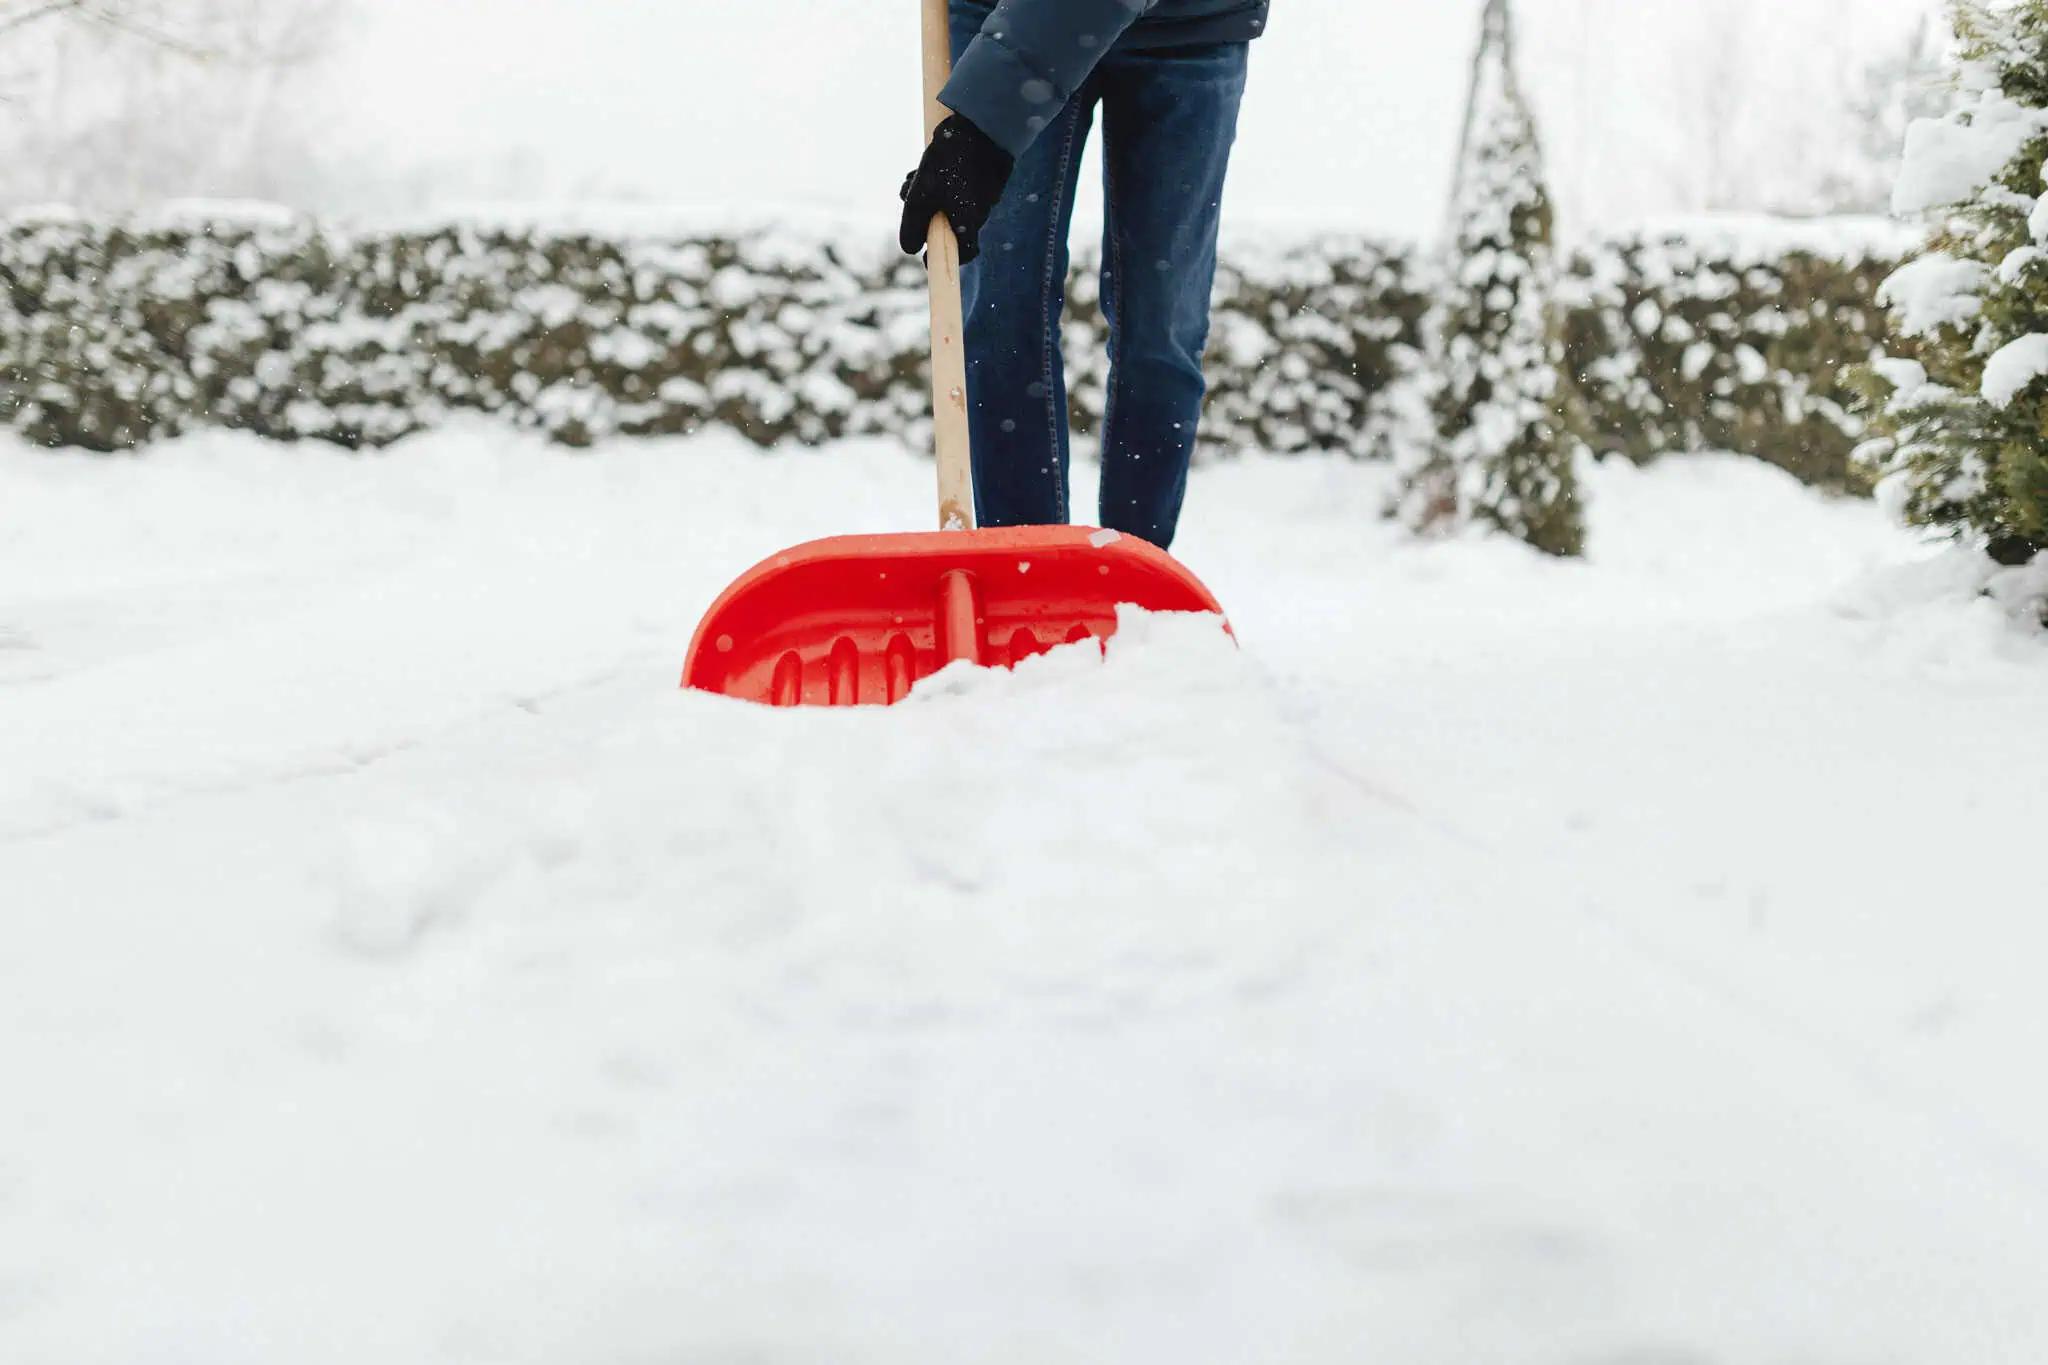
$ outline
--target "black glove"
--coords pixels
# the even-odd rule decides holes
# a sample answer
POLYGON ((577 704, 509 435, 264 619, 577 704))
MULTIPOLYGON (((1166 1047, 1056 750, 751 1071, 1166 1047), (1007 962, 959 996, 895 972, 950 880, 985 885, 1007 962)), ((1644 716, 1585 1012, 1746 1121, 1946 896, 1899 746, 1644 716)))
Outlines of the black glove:
POLYGON ((899 239, 904 252, 915 254, 926 246, 931 220, 941 214, 948 219, 958 239, 962 264, 972 261, 980 254, 979 234, 999 200, 1014 168, 1014 158, 970 121, 956 114, 945 119, 939 126, 919 168, 906 177, 900 196, 906 205, 899 239))

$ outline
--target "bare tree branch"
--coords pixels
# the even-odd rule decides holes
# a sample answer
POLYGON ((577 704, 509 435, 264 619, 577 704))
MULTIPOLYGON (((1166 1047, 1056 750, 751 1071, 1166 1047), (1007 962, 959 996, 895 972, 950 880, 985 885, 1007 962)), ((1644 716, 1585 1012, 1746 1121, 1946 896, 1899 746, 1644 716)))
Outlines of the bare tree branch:
POLYGON ((41 4, 24 12, 0 17, 0 35, 56 15, 82 9, 87 0, 46 0, 41 4))
POLYGON ((217 60, 224 55, 220 49, 193 42, 123 11, 118 5, 88 0, 76 0, 81 17, 113 31, 130 35, 195 61, 204 62, 217 60))
POLYGON ((0 203, 63 201, 94 209, 125 209, 161 198, 197 195, 298 201, 322 192, 322 167, 334 166, 295 87, 294 72, 314 67, 328 56, 359 0, 0 0, 0 129, 0 203))

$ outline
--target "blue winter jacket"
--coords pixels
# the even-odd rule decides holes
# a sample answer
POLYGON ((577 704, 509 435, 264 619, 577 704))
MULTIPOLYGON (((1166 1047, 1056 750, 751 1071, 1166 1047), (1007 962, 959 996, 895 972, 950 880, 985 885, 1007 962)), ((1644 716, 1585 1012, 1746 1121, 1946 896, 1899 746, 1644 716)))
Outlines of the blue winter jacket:
POLYGON ((963 54, 939 99, 1014 155, 1021 156, 1111 48, 1157 48, 1183 45, 1250 41, 1264 30, 1270 0, 998 0, 956 0, 956 7, 987 14, 979 33, 963 54))

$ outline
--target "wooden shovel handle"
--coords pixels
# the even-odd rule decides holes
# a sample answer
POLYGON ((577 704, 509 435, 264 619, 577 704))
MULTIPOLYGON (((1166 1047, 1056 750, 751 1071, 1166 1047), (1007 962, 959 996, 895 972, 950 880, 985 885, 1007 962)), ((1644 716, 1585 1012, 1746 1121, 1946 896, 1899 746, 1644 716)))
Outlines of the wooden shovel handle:
MULTIPOLYGON (((938 478, 940 525, 942 530, 973 529, 974 522, 963 308, 958 240, 944 215, 935 217, 929 227, 927 259, 930 294, 934 430, 938 478)), ((926 142, 950 112, 937 98, 951 75, 951 44, 948 0, 922 0, 926 142)))

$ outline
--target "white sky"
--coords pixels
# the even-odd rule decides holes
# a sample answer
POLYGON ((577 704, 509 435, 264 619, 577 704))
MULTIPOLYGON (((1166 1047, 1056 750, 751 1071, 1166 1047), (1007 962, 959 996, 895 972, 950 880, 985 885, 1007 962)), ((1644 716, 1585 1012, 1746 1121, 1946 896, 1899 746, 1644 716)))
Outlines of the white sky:
MULTIPOLYGON (((412 200, 648 201, 715 208, 799 205, 885 217, 896 185, 918 151, 917 5, 911 0, 365 0, 374 13, 336 74, 332 139, 351 154, 357 194, 380 199, 401 183, 412 200)), ((1750 171, 1764 160, 1787 177, 1831 150, 1799 124, 1802 114, 1831 106, 1844 72, 1906 31, 1931 0, 1520 0, 1524 72, 1544 114, 1554 180, 1567 216, 1635 217, 1704 207, 1708 110, 1726 105, 1724 155, 1750 171)), ((1400 234, 1428 234, 1439 223, 1479 0, 1276 0, 1270 34, 1258 44, 1229 207, 1235 219, 1298 218, 1400 234)))

